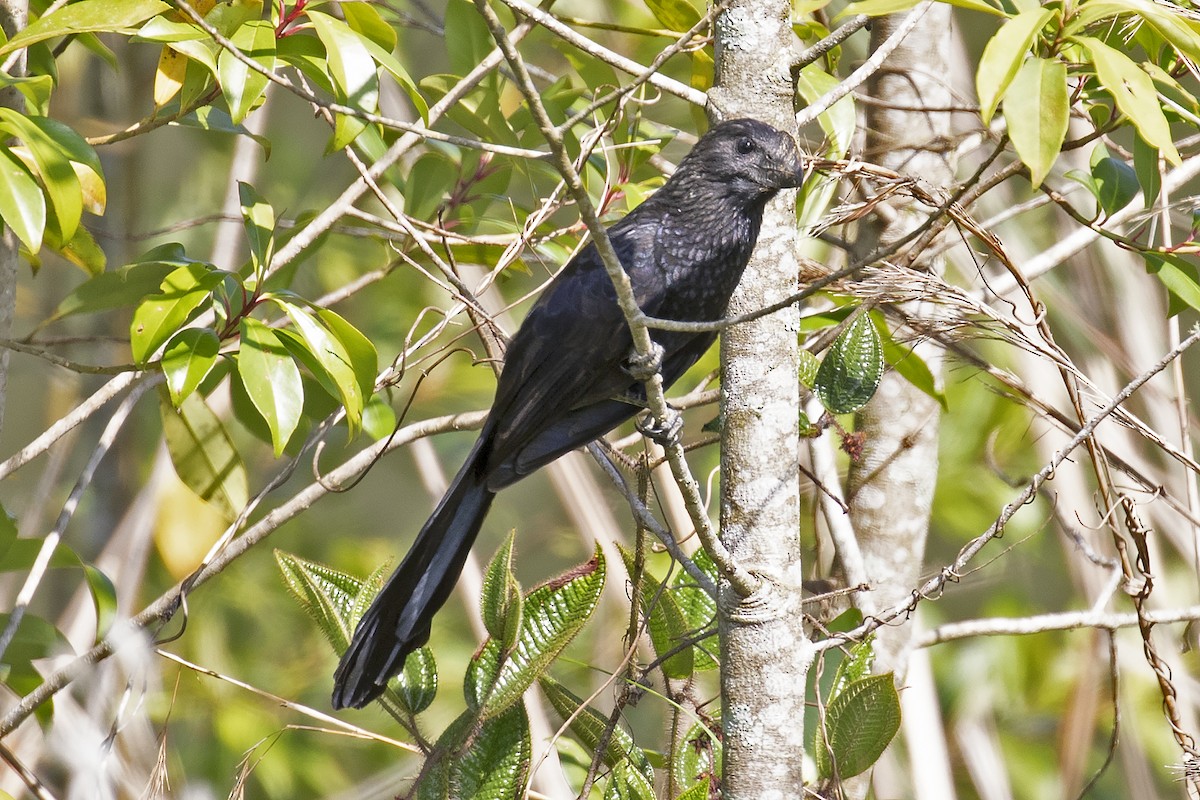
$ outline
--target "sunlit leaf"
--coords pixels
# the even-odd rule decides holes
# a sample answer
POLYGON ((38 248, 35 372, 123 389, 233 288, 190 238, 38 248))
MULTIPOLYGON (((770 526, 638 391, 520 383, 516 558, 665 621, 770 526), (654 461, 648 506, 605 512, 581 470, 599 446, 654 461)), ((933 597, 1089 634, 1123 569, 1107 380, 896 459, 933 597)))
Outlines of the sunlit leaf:
POLYGON ((836 775, 843 779, 862 773, 875 763, 894 737, 900 726, 901 716, 899 696, 896 690, 892 673, 864 677, 849 684, 835 697, 831 699, 826 709, 824 737, 819 730, 813 751, 819 774, 827 778, 836 775))
POLYGON ((1052 9, 1039 9, 1023 12, 1004 23, 986 45, 976 73, 976 86, 984 125, 988 124, 1008 88, 1021 66, 1038 34, 1055 14, 1052 9))
POLYGON ((275 456, 279 457, 299 423, 303 410, 304 393, 300 372, 290 353, 270 327, 250 317, 244 317, 240 322, 241 342, 237 359, 238 371, 248 395, 270 429, 275 456))
POLYGON ((486 717, 497 715, 517 702, 526 689, 538 678, 582 628, 598 603, 605 576, 605 563, 598 547, 592 559, 562 576, 532 590, 525 598, 521 629, 516 645, 508 656, 503 656, 496 640, 489 639, 468 667, 466 686, 468 701, 486 717))
POLYGON ((1112 96, 1118 109, 1129 118, 1146 143, 1159 149, 1165 159, 1176 166, 1180 163, 1180 155, 1176 149, 1169 125, 1160 106, 1154 82, 1134 61, 1120 51, 1093 37, 1081 36, 1076 39, 1091 54, 1099 81, 1112 96))
POLYGON ((11 154, 7 147, 0 146, 0 218, 32 253, 36 253, 40 249, 47 219, 45 198, 36 180, 22 162, 11 154))
MULTIPOLYGON (((284 311, 295 326, 304 347, 304 353, 292 352, 302 357, 306 352, 312 362, 307 364, 322 383, 341 399, 345 408, 347 420, 352 432, 358 430, 365 401, 365 396, 355 369, 356 362, 338 338, 311 313, 293 302, 274 295, 272 300, 284 311)), ((356 355, 360 363, 364 356, 361 352, 356 355)))
POLYGON ((158 0, 82 0, 65 6, 36 20, 0 47, 0 57, 13 51, 47 39, 87 32, 118 32, 123 31, 169 9, 167 4, 158 0))
MULTIPOLYGON (((252 68, 229 50, 223 49, 218 57, 218 73, 221 86, 234 124, 241 123, 263 96, 269 81, 267 76, 252 68)), ((269 72, 273 72, 275 68, 275 30, 268 20, 251 20, 238 28, 233 34, 232 43, 245 55, 269 72)))
MULTIPOLYGON (((336 86, 339 100, 346 105, 369 112, 378 111, 379 87, 376 64, 361 35, 352 30, 345 22, 323 13, 310 10, 306 14, 326 49, 328 68, 336 86)), ((368 124, 363 120, 338 114, 332 149, 339 149, 348 145, 368 124)))
POLYGON ((851 413, 867 403, 875 393, 883 374, 882 344, 869 315, 861 314, 837 338, 824 356, 816 377, 816 392, 822 403, 831 412, 837 414, 851 413))
POLYGON ((131 347, 135 361, 142 364, 163 344, 199 311, 202 304, 211 297, 211 293, 222 281, 225 273, 214 269, 209 265, 193 261, 176 269, 161 282, 159 293, 148 296, 136 309, 131 325, 131 347))
POLYGON ((194 391, 215 365, 220 347, 220 341, 214 332, 206 328, 191 328, 180 331, 170 340, 164 349, 161 364, 172 403, 177 407, 194 391))
POLYGON ((1066 134, 1069 114, 1069 103, 1066 66, 1061 61, 1030 57, 1020 68, 1011 83, 1004 102, 1004 113, 1010 137, 1018 155, 1029 168, 1033 186, 1040 186, 1057 159, 1066 134))
POLYGON ((275 244, 275 213, 269 203, 259 195, 252 185, 238 181, 240 208, 243 224, 250 250, 252 262, 256 275, 260 275, 270 264, 275 244))
POLYGON ((233 520, 246 505, 248 498, 248 483, 245 468, 234 444, 220 421, 199 394, 194 393, 185 398, 177 410, 164 392, 161 396, 160 409, 167 448, 179 477, 195 494, 218 510, 226 520, 233 520))

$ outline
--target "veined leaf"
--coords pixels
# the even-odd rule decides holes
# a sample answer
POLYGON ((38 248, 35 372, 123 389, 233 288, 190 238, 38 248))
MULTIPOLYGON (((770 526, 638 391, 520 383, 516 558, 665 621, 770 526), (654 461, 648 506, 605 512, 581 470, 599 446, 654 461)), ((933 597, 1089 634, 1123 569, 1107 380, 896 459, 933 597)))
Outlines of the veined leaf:
POLYGON ((317 377, 341 399, 345 408, 348 425, 353 433, 358 429, 366 400, 354 367, 354 360, 337 337, 307 310, 284 298, 275 295, 270 297, 287 315, 294 324, 307 353, 313 361, 309 365, 317 377))
POLYGON ((591 560, 558 578, 531 591, 525 599, 520 633, 513 651, 505 657, 495 639, 489 639, 468 667, 465 685, 469 703, 486 718, 498 715, 519 701, 521 696, 577 634, 595 609, 603 586, 606 571, 603 557, 598 546, 591 560))
POLYGON ((523 599, 521 588, 512 570, 512 561, 515 529, 508 536, 489 564, 484 576, 481 595, 482 614, 486 630, 495 639, 499 641, 503 652, 507 652, 514 647, 520 631, 523 599))
POLYGON ((1066 65, 1059 61, 1032 57, 1023 63, 1013 79, 1005 96, 1004 113, 1011 139, 1018 155, 1029 168, 1033 186, 1039 186, 1055 163, 1066 134, 1069 114, 1069 103, 1066 65))
POLYGON ((701 18, 699 11, 686 0, 645 0, 647 6, 658 21, 668 30, 681 33, 688 30, 699 22, 701 18))
POLYGON ((824 357, 817 373, 816 392, 822 403, 832 413, 839 414, 850 413, 865 405, 874 394, 882 377, 883 369, 882 345, 878 333, 868 315, 862 313, 835 340, 824 357))
POLYGON ((269 203, 258 194, 254 187, 247 183, 238 181, 240 207, 255 274, 260 275, 268 268, 273 254, 275 243, 275 214, 269 203))
POLYGON ((200 395, 194 393, 185 398, 177 410, 164 393, 161 397, 160 408, 167 447, 178 476, 195 494, 216 508, 228 520, 232 521, 248 502, 248 483, 245 469, 233 443, 220 421, 200 395))
POLYGON ((818 731, 813 753, 821 777, 838 776, 843 779, 862 773, 876 762, 899 729, 901 714, 899 698, 892 673, 864 677, 847 685, 827 706, 825 717, 825 736, 818 731))
MULTIPOLYGON (((583 700, 548 675, 543 675, 538 680, 539 686, 559 716, 564 720, 570 720, 569 727, 573 734, 592 752, 598 747, 608 724, 608 717, 590 706, 584 706, 583 700)), ((619 724, 613 730, 602 758, 605 765, 613 769, 623 761, 630 761, 647 780, 654 781, 654 771, 644 751, 635 745, 633 737, 619 724)))
POLYGON ((612 772, 603 796, 604 800, 655 800, 654 784, 627 762, 620 762, 612 772))
MULTIPOLYGON (((376 64, 362 37, 341 20, 317 11, 307 11, 307 15, 320 39, 326 48, 328 68, 338 92, 338 99, 346 105, 369 112, 378 111, 379 85, 376 64)), ((338 115, 332 149, 340 149, 348 145, 368 125, 364 120, 338 115)))
POLYGON ((986 45, 976 75, 976 86, 984 125, 988 124, 1005 93, 1021 66, 1038 34, 1057 12, 1046 7, 1021 13, 1004 23, 986 45))

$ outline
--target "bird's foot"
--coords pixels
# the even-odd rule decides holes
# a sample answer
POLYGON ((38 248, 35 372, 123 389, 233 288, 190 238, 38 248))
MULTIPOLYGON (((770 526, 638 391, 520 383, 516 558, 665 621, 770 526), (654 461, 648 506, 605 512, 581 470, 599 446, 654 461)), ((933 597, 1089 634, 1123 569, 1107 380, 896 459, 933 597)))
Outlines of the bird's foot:
POLYGON ((672 408, 668 407, 667 419, 659 419, 651 413, 636 419, 635 424, 638 431, 664 447, 678 443, 683 425, 683 418, 680 412, 672 408))
POLYGON ((663 347, 656 342, 652 342, 650 350, 644 354, 635 350, 623 362, 623 369, 638 382, 645 383, 658 373, 661 367, 665 353, 663 347))

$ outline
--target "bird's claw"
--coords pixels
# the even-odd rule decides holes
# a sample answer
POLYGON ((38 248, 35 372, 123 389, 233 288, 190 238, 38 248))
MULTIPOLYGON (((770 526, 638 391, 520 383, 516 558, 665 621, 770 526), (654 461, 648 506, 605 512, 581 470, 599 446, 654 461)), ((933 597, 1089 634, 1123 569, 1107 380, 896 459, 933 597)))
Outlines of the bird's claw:
POLYGON ((665 352, 663 347, 655 342, 651 342, 651 349, 645 353, 635 351, 628 356, 623 363, 623 369, 638 382, 644 383, 650 380, 661 368, 665 352))
POLYGON ((683 424, 683 417, 677 410, 668 407, 666 419, 659 419, 651 413, 638 418, 635 422, 636 429, 648 438, 663 446, 667 446, 678 443, 683 424))

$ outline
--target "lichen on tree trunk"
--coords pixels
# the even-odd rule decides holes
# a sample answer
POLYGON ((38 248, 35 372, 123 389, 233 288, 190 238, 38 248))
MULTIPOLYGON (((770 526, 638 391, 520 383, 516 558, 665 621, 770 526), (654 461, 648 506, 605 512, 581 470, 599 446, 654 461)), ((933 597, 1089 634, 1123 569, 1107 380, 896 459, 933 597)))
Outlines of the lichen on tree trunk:
MULTIPOLYGON (((719 627, 722 641, 723 791, 726 798, 801 798, 805 677, 813 654, 800 615, 799 474, 797 351, 798 311, 794 308, 728 329, 722 334, 722 540, 741 565, 765 577, 764 589, 750 598, 740 598, 728 584, 721 584, 719 627)), ((719 16, 716 28, 716 85, 709 97, 721 118, 754 116, 787 131, 795 128, 790 66, 794 43, 788 2, 740 0, 719 16)), ((768 205, 758 246, 728 310, 734 314, 758 309, 795 292, 797 271, 794 193, 788 192, 768 205)))

